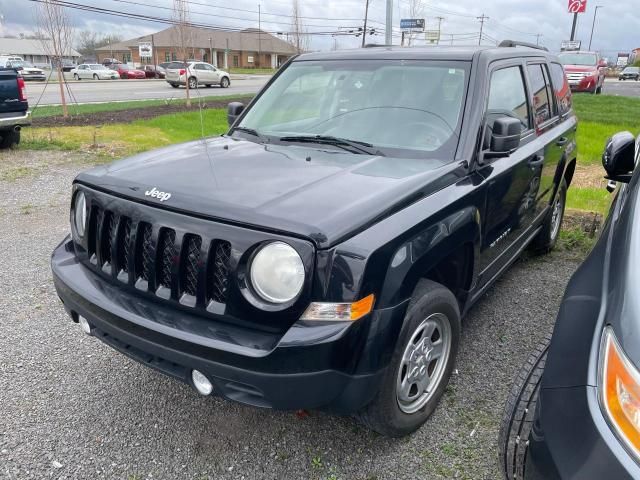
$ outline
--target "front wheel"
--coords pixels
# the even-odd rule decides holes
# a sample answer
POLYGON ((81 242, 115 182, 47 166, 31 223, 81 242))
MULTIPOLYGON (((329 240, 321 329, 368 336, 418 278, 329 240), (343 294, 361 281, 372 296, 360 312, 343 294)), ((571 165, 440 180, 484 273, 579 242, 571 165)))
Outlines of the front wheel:
POLYGON ((531 243, 531 247, 534 252, 540 254, 547 253, 554 248, 560 233, 565 210, 567 186, 566 181, 563 179, 560 184, 559 188, 549 213, 543 223, 541 230, 531 243))
POLYGON ((228 88, 230 84, 230 81, 228 77, 223 77, 220 82, 221 89, 222 88, 228 88))
POLYGON ((93 80, 99 80, 99 78, 97 74, 94 74, 93 76, 93 80))
POLYGON ((429 280, 422 280, 416 288, 406 314, 393 356, 381 382, 380 388, 375 398, 356 416, 364 425, 383 435, 391 437, 402 437, 418 429, 432 414, 445 390, 453 368, 460 338, 460 316, 458 304, 452 292, 442 285, 429 280))
POLYGON ((175 88, 179 88, 179 85, 175 83, 170 83, 171 87, 175 88))
POLYGON ((197 79, 194 77, 190 77, 188 81, 189 89, 196 89, 198 85, 197 79))
POLYGON ((78 80, 79 82, 80 78, 78 74, 74 74, 74 78, 77 82, 78 80))
POLYGON ((525 479, 525 462, 528 451, 529 437, 533 424, 536 406, 539 396, 540 383, 544 369, 551 337, 549 334, 530 356, 526 364, 521 370, 512 387, 504 411, 499 436, 499 455, 502 472, 506 480, 525 479))

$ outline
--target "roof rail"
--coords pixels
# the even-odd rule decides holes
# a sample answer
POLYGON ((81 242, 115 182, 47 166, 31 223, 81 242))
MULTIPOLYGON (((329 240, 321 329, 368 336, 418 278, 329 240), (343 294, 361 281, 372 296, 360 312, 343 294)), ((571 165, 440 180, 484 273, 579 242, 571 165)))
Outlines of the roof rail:
POLYGON ((517 41, 511 40, 504 40, 497 46, 500 47, 515 47, 519 46, 531 48, 545 51, 549 51, 546 47, 526 42, 517 41))

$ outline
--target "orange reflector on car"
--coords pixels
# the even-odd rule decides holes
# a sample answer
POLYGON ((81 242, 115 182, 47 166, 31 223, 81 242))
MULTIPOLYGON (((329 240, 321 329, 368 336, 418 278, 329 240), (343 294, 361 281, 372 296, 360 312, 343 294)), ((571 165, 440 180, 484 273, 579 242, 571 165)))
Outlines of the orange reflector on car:
POLYGON ((371 312, 373 308, 375 298, 373 294, 371 294, 356 302, 351 304, 351 314, 350 316, 351 320, 357 320, 361 318, 371 312))
POLYGON ((371 294, 356 302, 352 303, 336 303, 314 302, 310 304, 301 317, 301 320, 326 321, 355 321, 369 314, 373 309, 375 301, 375 296, 371 294))

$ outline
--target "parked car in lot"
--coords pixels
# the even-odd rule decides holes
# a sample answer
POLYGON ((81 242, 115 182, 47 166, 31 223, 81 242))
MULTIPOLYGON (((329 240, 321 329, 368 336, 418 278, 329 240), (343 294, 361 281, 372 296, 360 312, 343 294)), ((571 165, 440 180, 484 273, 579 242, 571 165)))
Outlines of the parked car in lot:
POLYGON ((249 405, 281 409, 312 408, 357 415, 364 424, 386 436, 403 436, 419 428, 435 409, 452 373, 460 339, 461 318, 526 247, 544 253, 556 245, 577 155, 571 93, 558 58, 541 49, 504 41, 500 47, 428 48, 372 48, 301 55, 290 61, 246 109, 240 102, 228 105, 228 135, 168 147, 82 173, 74 181, 71 202, 71 232, 54 251, 51 262, 55 286, 71 319, 85 331, 127 355, 191 385, 202 395, 214 394, 249 405))
POLYGON ((82 64, 70 71, 75 80, 90 79, 96 80, 111 79, 119 79, 120 77, 118 73, 100 64, 82 64))
POLYGON ((146 78, 155 78, 164 79, 166 74, 166 69, 158 65, 145 65, 143 70, 144 70, 146 78))
POLYGON ((640 137, 636 140, 630 132, 624 132, 613 136, 607 144, 603 157, 610 192, 619 186, 601 235, 594 249, 569 282, 562 301, 553 334, 530 358, 513 387, 505 410, 500 439, 504 474, 506 479, 550 480, 561 479, 640 479, 640 345, 637 338, 640 333, 640 314, 637 291, 638 282, 640 237, 640 193, 639 174, 636 167, 640 159, 640 137))
POLYGON ((201 85, 208 87, 214 85, 218 85, 223 88, 230 87, 230 77, 228 73, 215 67, 210 64, 202 62, 191 61, 186 63, 180 62, 173 62, 167 67, 165 80, 173 87, 177 88, 181 85, 186 85, 188 79, 190 89, 194 89, 201 85))
POLYGON ((602 93, 606 75, 607 63, 595 52, 578 51, 580 52, 564 52, 559 54, 559 58, 564 67, 571 89, 578 92, 587 92, 595 94, 602 93))
POLYGON ((22 60, 11 60, 6 63, 6 68, 12 68, 15 70, 20 72, 25 81, 33 80, 40 81, 45 81, 46 77, 45 72, 41 69, 34 66, 30 63, 22 60))
POLYGON ((640 67, 635 67, 631 66, 623 69, 619 76, 619 80, 632 80, 639 81, 640 79, 640 67))
POLYGON ((28 103, 24 78, 12 68, 0 68, 0 148, 8 148, 20 143, 21 129, 31 124, 31 114, 28 107, 28 103))
POLYGON ((118 65, 115 65, 111 67, 112 70, 118 73, 119 77, 123 79, 142 79, 146 78, 145 72, 142 70, 122 64, 118 65))

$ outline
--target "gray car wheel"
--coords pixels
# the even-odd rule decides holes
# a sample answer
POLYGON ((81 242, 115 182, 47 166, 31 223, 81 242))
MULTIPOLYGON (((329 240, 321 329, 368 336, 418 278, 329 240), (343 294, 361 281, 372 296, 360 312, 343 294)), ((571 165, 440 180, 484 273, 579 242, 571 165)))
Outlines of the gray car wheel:
POLYGON ((222 88, 228 88, 230 84, 230 81, 228 77, 223 77, 220 82, 221 89, 222 88))
POLYGON ((189 89, 196 89, 198 86, 198 82, 196 78, 194 77, 190 77, 188 83, 189 81, 189 89))

